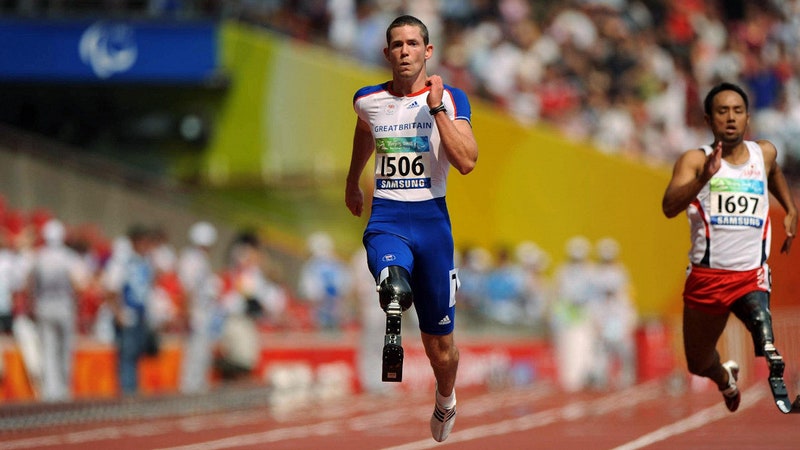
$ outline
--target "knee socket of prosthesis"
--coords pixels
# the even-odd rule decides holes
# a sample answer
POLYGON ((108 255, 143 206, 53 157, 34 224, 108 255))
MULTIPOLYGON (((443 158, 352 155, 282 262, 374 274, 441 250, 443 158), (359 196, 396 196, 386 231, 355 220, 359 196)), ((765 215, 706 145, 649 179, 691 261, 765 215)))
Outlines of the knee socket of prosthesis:
POLYGON ((751 335, 756 356, 765 356, 765 345, 774 343, 774 336, 772 326, 771 315, 769 309, 769 297, 767 293, 763 292, 753 292, 734 303, 732 310, 737 317, 744 323, 751 335))
POLYGON ((406 269, 400 266, 388 266, 381 271, 378 288, 380 304, 382 309, 386 310, 392 301, 397 301, 403 312, 412 306, 413 300, 413 296, 410 284, 410 275, 406 269))

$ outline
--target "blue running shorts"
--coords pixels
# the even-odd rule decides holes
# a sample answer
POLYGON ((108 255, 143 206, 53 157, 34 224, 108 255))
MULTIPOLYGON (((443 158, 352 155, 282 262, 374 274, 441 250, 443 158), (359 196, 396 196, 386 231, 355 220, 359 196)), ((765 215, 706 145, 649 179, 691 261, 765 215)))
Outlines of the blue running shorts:
POLYGON ((421 332, 433 335, 447 335, 453 331, 455 319, 455 294, 458 284, 457 271, 454 267, 454 247, 451 224, 444 197, 420 202, 403 202, 377 198, 373 200, 371 216, 363 236, 363 241, 367 254, 369 268, 377 283, 380 272, 386 267, 396 265, 404 267, 411 275, 411 287, 421 332))

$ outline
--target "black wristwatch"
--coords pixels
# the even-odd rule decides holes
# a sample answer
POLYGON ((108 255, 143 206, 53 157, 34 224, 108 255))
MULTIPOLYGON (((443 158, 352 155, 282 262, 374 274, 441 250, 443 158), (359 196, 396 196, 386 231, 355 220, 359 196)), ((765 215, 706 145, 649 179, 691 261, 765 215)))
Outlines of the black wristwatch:
POLYGON ((443 103, 438 106, 430 109, 429 112, 431 116, 433 116, 438 113, 441 112, 446 112, 446 108, 444 104, 443 103))

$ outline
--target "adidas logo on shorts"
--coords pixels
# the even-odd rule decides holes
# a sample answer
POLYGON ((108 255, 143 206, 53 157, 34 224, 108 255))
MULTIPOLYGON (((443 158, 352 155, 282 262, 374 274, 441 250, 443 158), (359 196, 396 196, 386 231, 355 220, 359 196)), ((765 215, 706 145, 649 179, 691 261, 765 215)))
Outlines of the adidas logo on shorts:
POLYGON ((451 323, 451 321, 449 317, 449 315, 447 315, 437 323, 440 325, 447 325, 451 323))

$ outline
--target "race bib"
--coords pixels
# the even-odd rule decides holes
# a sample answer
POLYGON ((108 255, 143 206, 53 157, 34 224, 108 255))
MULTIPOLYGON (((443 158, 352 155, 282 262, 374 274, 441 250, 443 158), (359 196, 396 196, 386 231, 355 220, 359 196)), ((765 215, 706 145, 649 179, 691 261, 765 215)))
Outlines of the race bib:
POLYGON ((759 228, 763 226, 768 206, 765 195, 765 188, 763 180, 722 178, 712 178, 710 182, 710 216, 712 225, 723 226, 741 226, 759 228))
POLYGON ((430 169, 431 165, 431 159, 430 142, 427 136, 414 136, 410 137, 402 137, 380 138, 376 139, 376 189, 429 189, 431 185, 430 169))

